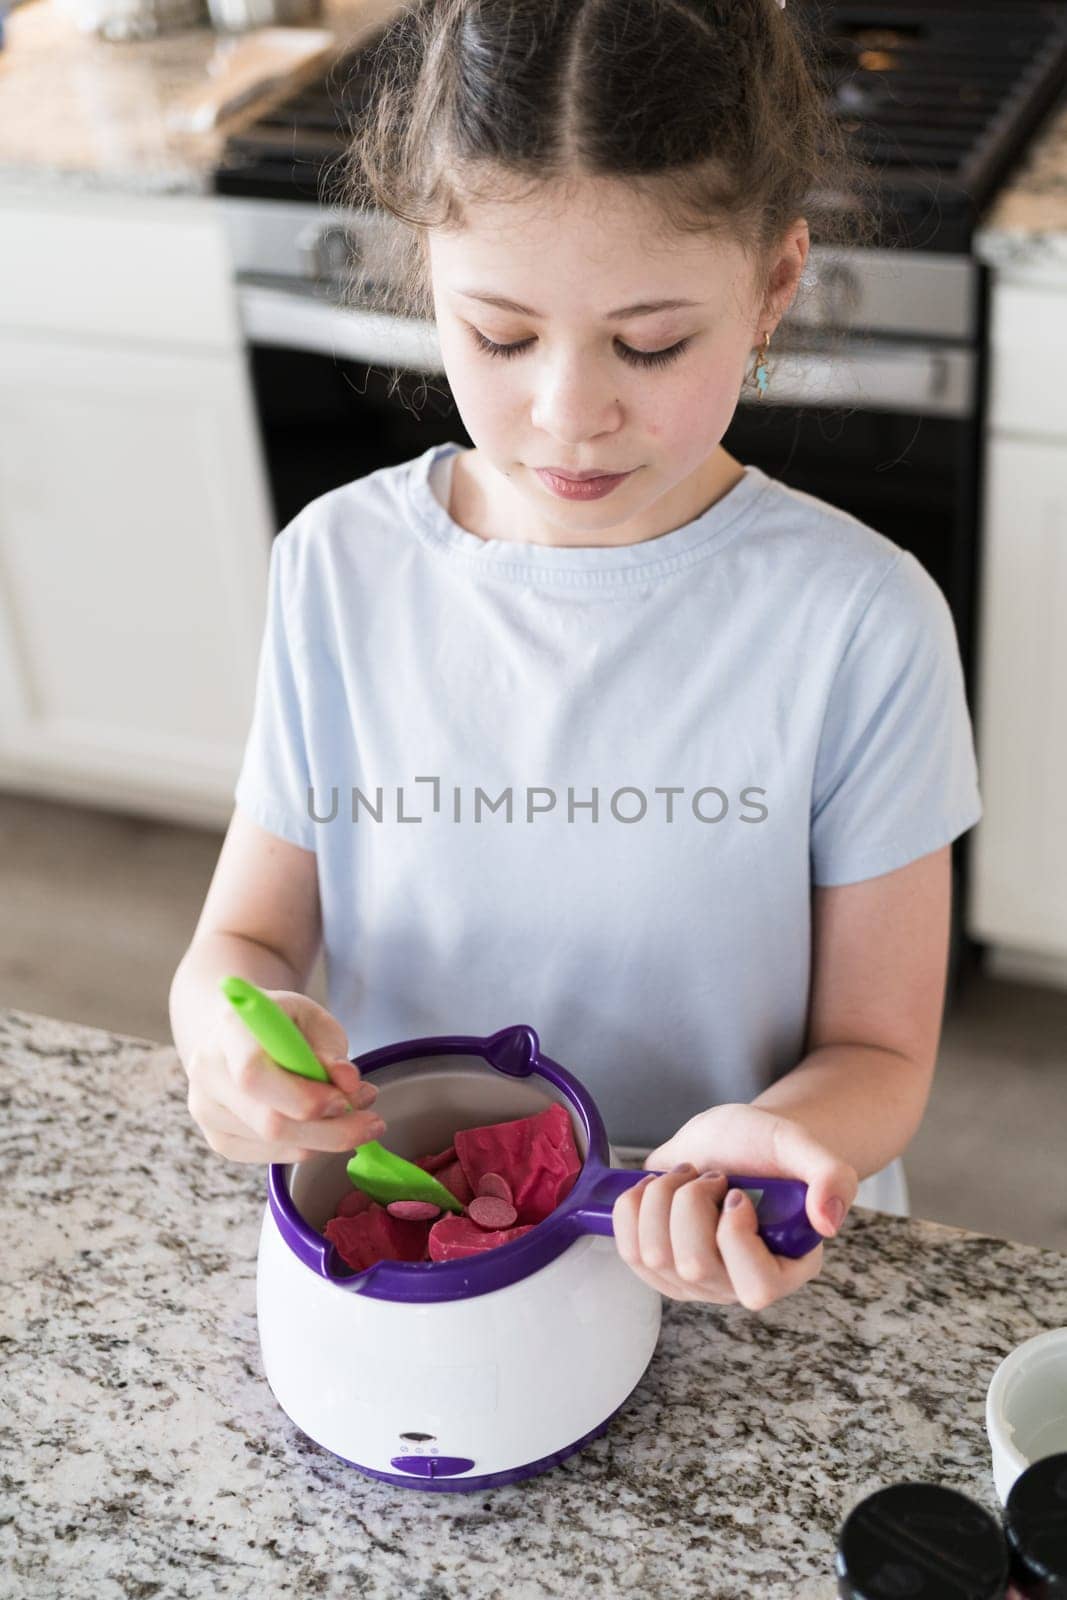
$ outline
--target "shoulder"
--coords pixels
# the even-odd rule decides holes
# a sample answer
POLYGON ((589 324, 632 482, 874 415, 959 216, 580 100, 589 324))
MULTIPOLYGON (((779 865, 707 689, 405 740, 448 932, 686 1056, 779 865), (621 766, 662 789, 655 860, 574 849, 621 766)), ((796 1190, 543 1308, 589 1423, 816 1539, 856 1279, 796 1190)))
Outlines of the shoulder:
POLYGON ((284 566, 293 581, 311 582, 328 574, 334 580, 341 568, 351 569, 359 560, 395 543, 396 530, 408 518, 407 487, 413 461, 386 466, 321 494, 307 504, 275 537, 274 548, 278 562, 284 566))
POLYGON ((839 621, 849 618, 851 633, 865 618, 877 616, 884 625, 952 626, 951 612, 940 585, 911 552, 852 514, 816 496, 768 477, 760 503, 757 542, 771 567, 788 577, 789 591, 795 596, 807 592, 820 610, 830 613, 839 621))

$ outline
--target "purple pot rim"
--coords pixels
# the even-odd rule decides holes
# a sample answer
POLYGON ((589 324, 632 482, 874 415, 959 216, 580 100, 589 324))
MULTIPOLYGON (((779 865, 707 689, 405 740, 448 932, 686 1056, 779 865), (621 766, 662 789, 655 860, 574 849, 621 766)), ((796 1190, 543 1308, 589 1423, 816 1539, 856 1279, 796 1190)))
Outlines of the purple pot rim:
POLYGON ((542 1053, 536 1031, 528 1025, 518 1025, 487 1036, 461 1035, 428 1036, 395 1042, 354 1058, 362 1075, 422 1055, 477 1055, 506 1076, 540 1076, 559 1090, 578 1113, 587 1138, 587 1157, 569 1194, 550 1216, 521 1238, 477 1256, 451 1262, 381 1262, 358 1273, 347 1270, 331 1242, 309 1225, 296 1209, 287 1182, 291 1164, 273 1163, 268 1167, 268 1205, 283 1242, 302 1263, 338 1287, 370 1298, 401 1302, 435 1302, 469 1298, 503 1288, 540 1270, 590 1230, 587 1219, 595 1191, 609 1168, 609 1143, 603 1120, 588 1090, 560 1064, 542 1053), (526 1062, 519 1072, 500 1066, 489 1054, 490 1045, 520 1045, 526 1062))

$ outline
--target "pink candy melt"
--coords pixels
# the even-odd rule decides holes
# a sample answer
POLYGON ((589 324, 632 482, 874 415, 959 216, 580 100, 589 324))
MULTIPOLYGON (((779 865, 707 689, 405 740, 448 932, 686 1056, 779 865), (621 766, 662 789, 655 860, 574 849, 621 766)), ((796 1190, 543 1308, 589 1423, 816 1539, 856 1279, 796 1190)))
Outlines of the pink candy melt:
POLYGON ((461 1204, 465 1205, 474 1198, 474 1192, 459 1161, 454 1162, 436 1171, 433 1176, 448 1189, 461 1204))
POLYGON ((386 1208, 391 1216, 412 1221, 435 1221, 441 1214, 441 1207, 428 1202, 409 1200, 392 1201, 386 1208))
POLYGON ((372 1202, 371 1207, 355 1216, 334 1218, 326 1224, 325 1235, 335 1245, 346 1264, 357 1270, 362 1270, 382 1260, 417 1261, 426 1259, 427 1223, 408 1221, 391 1216, 386 1209, 372 1202))
POLYGON ((471 1256, 504 1245, 531 1231, 532 1224, 506 1230, 489 1232, 479 1227, 468 1216, 445 1216, 431 1229, 429 1237, 429 1257, 435 1261, 448 1261, 471 1256))
POLYGON ((358 1189, 345 1194, 324 1231, 347 1266, 359 1272, 383 1260, 416 1261, 449 1261, 492 1250, 519 1238, 544 1219, 567 1197, 581 1168, 569 1114, 558 1104, 531 1116, 456 1133, 454 1147, 418 1159, 417 1164, 437 1178, 469 1212, 458 1216, 422 1202, 393 1202, 387 1210, 358 1189))
POLYGON ((490 1174, 501 1176, 509 1185, 520 1224, 537 1224, 550 1214, 568 1195, 582 1166, 574 1142, 570 1117, 562 1105, 555 1104, 534 1115, 512 1121, 457 1132, 454 1146, 472 1190, 479 1194, 481 1181, 490 1174))
POLYGON ((506 1230, 514 1226, 517 1220, 516 1209, 509 1201, 486 1196, 473 1199, 468 1206, 468 1215, 479 1227, 492 1231, 506 1230))

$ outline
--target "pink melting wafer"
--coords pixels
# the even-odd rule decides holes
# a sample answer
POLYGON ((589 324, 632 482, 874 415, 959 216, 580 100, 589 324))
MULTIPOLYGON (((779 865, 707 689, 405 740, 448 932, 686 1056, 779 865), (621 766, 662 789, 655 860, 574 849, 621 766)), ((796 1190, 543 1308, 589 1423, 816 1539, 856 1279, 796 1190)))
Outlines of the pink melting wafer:
POLYGON ((441 1208, 433 1203, 414 1200, 399 1200, 390 1203, 386 1208, 389 1214, 405 1221, 418 1222, 436 1220, 441 1214, 441 1208))
POLYGON ((483 1175, 478 1184, 478 1197, 486 1197, 499 1199, 505 1201, 509 1204, 513 1204, 513 1196, 511 1186, 505 1178, 494 1172, 490 1172, 483 1175))
POLYGON ((508 1230, 515 1224, 517 1216, 516 1210, 509 1200, 486 1195, 480 1195, 468 1203, 467 1215, 480 1227, 492 1232, 508 1230))

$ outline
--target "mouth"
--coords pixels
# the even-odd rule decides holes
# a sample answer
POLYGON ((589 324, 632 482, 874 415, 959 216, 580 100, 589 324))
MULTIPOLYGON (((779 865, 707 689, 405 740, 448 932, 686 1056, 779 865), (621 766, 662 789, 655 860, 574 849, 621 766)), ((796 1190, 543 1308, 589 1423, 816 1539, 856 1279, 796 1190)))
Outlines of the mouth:
POLYGON ((557 474, 555 469, 535 468, 535 475, 546 489, 560 499, 574 501, 586 501, 599 500, 616 491, 632 474, 633 469, 627 472, 606 474, 598 472, 577 477, 557 474))
POLYGON ((558 478, 575 482, 583 482, 599 478, 608 478, 628 475, 629 469, 610 470, 606 469, 593 469, 581 472, 571 471, 552 466, 534 469, 547 472, 558 478))

